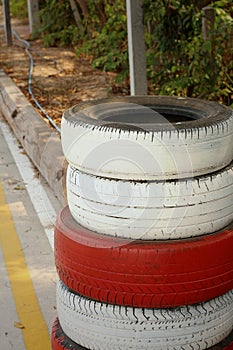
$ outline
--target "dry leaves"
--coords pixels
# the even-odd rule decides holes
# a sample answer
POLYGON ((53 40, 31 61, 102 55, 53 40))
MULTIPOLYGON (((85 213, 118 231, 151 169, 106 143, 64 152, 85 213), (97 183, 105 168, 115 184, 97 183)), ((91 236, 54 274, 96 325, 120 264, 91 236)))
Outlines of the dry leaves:
POLYGON ((14 322, 14 327, 20 329, 24 329, 25 327, 23 324, 17 321, 14 322))

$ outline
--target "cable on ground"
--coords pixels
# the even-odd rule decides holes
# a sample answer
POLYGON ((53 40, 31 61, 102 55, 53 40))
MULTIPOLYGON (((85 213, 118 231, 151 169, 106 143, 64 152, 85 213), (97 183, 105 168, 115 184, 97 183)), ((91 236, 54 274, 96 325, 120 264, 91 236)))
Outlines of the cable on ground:
POLYGON ((32 91, 31 85, 32 81, 33 72, 34 64, 34 60, 32 55, 30 51, 30 46, 29 42, 21 38, 20 37, 17 32, 13 30, 13 34, 18 41, 24 44, 24 47, 25 51, 29 57, 30 63, 29 73, 28 82, 28 91, 35 104, 40 110, 43 114, 49 121, 52 126, 60 133, 61 133, 61 130, 60 129, 50 116, 49 116, 40 104, 34 95, 32 91))

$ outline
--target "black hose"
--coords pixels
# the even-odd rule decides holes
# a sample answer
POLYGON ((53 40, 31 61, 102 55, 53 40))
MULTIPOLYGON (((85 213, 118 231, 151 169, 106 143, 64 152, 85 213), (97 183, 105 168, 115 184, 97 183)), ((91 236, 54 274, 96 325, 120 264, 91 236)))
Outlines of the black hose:
POLYGON ((17 32, 13 30, 13 34, 16 38, 19 41, 24 44, 25 48, 25 51, 29 57, 30 63, 29 73, 28 82, 28 91, 35 104, 40 110, 43 114, 49 121, 52 126, 60 133, 61 133, 61 130, 60 129, 53 120, 45 111, 38 101, 37 100, 32 91, 32 90, 31 86, 33 73, 34 61, 33 57, 30 51, 30 46, 29 42, 21 38, 20 37, 17 33, 17 32))

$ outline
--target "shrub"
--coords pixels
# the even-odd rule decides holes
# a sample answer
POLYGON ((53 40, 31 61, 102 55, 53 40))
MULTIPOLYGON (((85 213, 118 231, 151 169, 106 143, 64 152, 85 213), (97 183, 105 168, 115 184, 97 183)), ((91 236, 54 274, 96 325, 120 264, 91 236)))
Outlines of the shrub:
POLYGON ((27 18, 28 14, 27 7, 27 0, 10 0, 10 11, 12 16, 16 18, 21 18, 19 19, 27 18))
POLYGON ((157 14, 152 20, 153 32, 149 31, 146 36, 147 48, 147 55, 148 77, 151 84, 150 88, 152 93, 156 92, 161 94, 176 95, 182 95, 209 99, 214 100, 220 100, 227 104, 231 104, 233 93, 231 75, 232 70, 233 38, 233 20, 229 14, 228 1, 218 1, 213 4, 215 12, 215 25, 207 40, 203 40, 201 23, 202 17, 201 10, 193 5, 194 1, 186 1, 185 5, 180 1, 173 1, 173 6, 169 5, 170 1, 159 1, 153 2, 147 1, 147 20, 152 21, 149 12, 157 14))
POLYGON ((76 45, 78 38, 78 30, 75 23, 70 5, 68 0, 45 0, 40 2, 40 12, 41 24, 39 32, 41 36, 46 47, 50 46, 54 46, 61 45, 59 46, 72 45, 76 45))
MULTIPOLYGON (((147 51, 147 73, 150 93, 156 94, 179 95, 217 100, 229 105, 233 104, 233 79, 232 75, 233 67, 233 25, 231 0, 212 1, 204 0, 144 0, 144 10, 145 32, 147 51), (207 41, 202 38, 202 7, 209 3, 215 10, 215 24, 207 41)), ((129 73, 128 64, 127 25, 125 0, 92 0, 86 1, 88 13, 81 13, 83 30, 81 32, 77 29, 68 0, 41 0, 41 15, 42 21, 41 34, 46 45, 77 45, 77 54, 90 54, 93 58, 93 66, 106 71, 114 71, 118 73, 118 81, 126 80, 129 73)))

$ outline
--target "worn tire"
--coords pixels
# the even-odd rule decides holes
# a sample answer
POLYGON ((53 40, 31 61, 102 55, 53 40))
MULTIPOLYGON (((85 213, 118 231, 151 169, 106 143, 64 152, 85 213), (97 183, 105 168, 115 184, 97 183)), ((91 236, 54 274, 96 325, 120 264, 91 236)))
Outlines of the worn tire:
POLYGON ((60 279, 70 288, 80 294, 94 300, 126 306, 143 307, 157 307, 161 308, 192 304, 214 298, 228 291, 233 288, 233 229, 231 228, 225 231, 192 239, 168 241, 134 241, 98 234, 84 228, 76 223, 67 206, 59 213, 55 226, 55 263, 60 279))
POLYGON ((66 335, 75 342, 88 349, 99 350, 107 350, 112 349, 116 350, 135 349, 155 350, 164 349, 169 350, 198 349, 202 350, 212 346, 220 342, 230 334, 233 328, 233 290, 215 299, 203 303, 171 309, 157 309, 133 308, 107 304, 94 301, 86 298, 74 293, 70 290, 60 281, 57 283, 57 307, 58 317, 62 328, 66 335))
MULTIPOLYGON (((87 350, 87 348, 85 348, 75 343, 66 335, 62 329, 59 321, 57 317, 53 324, 51 340, 52 340, 52 350, 87 350)), ((212 347, 208 348, 208 350, 233 350, 233 330, 224 340, 212 347)), ((160 349, 163 350, 167 350, 167 348, 165 349, 160 349)))
POLYGON ((51 340, 52 350, 88 350, 74 342, 64 333, 62 329, 58 318, 56 318, 53 324, 52 329, 51 336, 51 340))
POLYGON ((182 178, 188 178, 214 172, 228 165, 233 160, 233 113, 231 109, 222 105, 212 102, 197 99, 161 96, 148 96, 134 97, 117 97, 109 99, 104 99, 76 105, 64 112, 61 124, 61 137, 63 150, 68 162, 78 169, 93 175, 110 178, 134 180, 166 180, 182 178))
POLYGON ((233 221, 233 162, 228 167, 213 174, 201 176, 193 179, 153 182, 136 182, 102 178, 86 174, 69 165, 67 171, 67 193, 68 203, 71 213, 78 223, 91 230, 108 235, 130 239, 155 240, 180 239, 193 237, 218 231, 233 221))

